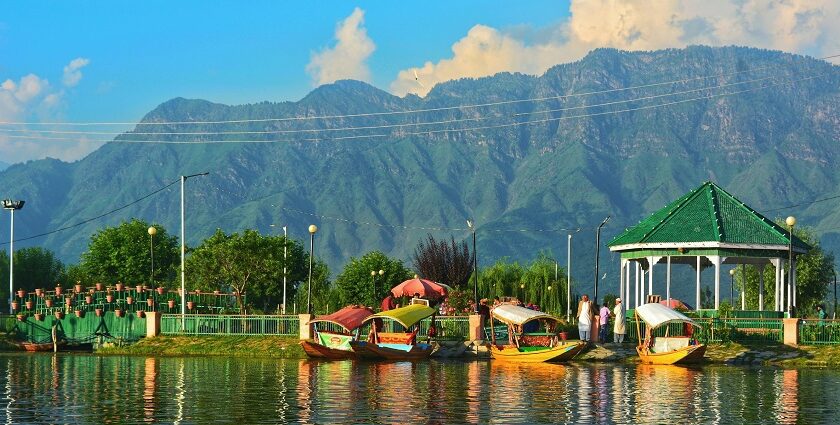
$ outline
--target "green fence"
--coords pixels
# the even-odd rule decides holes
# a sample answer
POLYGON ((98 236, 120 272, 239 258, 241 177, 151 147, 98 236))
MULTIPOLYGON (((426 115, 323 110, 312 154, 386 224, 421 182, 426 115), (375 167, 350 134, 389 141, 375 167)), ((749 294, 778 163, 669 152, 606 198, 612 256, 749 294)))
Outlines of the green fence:
MULTIPOLYGON (((713 344, 727 342, 752 343, 783 343, 783 319, 724 318, 700 318, 694 320, 701 327, 693 330, 692 336, 702 343, 713 344)), ((684 335, 686 330, 682 322, 661 327, 654 331, 654 336, 677 335, 684 335)), ((629 319, 627 325, 627 339, 634 342, 638 342, 636 323, 635 319, 629 319)), ((640 327, 643 333, 645 329, 644 323, 640 323, 640 327)))
POLYGON ((805 345, 833 345, 840 344, 840 320, 802 319, 799 323, 799 343, 805 345))
MULTIPOLYGON (((129 341, 135 341, 146 335, 146 319, 131 315, 117 316, 111 312, 105 312, 101 317, 94 314, 88 314, 81 317, 69 316, 59 319, 54 315, 50 316, 43 316, 40 321, 33 316, 29 316, 22 320, 13 320, 10 332, 15 334, 16 338, 20 340, 38 343, 52 342, 52 328, 55 324, 58 338, 70 342, 91 342, 101 337, 105 340, 113 338, 118 338, 129 341)), ((4 317, 0 322, 5 326, 11 322, 4 317)))
POLYGON ((184 316, 184 326, 182 330, 182 316, 178 314, 161 314, 161 333, 165 335, 178 335, 182 334, 191 335, 299 335, 299 320, 297 315, 225 315, 191 314, 184 316))

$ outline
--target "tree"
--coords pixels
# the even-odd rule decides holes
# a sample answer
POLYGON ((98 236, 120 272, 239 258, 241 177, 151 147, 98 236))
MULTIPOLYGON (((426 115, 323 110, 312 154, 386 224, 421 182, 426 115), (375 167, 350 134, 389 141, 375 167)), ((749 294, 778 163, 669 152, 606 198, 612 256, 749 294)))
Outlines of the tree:
MULTIPOLYGON (((794 235, 810 245, 812 249, 807 253, 796 257, 796 263, 797 315, 813 315, 817 305, 823 302, 828 292, 828 282, 832 281, 833 277, 832 271, 835 259, 833 254, 824 252, 813 230, 806 227, 800 227, 793 230, 794 235)), ((746 303, 748 309, 758 309, 758 269, 750 264, 746 269, 746 303)), ((774 268, 767 265, 764 269, 764 280, 765 284, 764 299, 765 310, 768 305, 772 307, 775 299, 774 288, 774 268)), ((736 285, 739 290, 744 287, 740 269, 735 273, 736 285)))
POLYGON ((438 241, 429 233, 425 242, 421 241, 415 249, 413 260, 413 266, 423 278, 458 287, 465 285, 472 274, 474 254, 470 251, 466 241, 457 244, 452 236, 450 244, 443 240, 438 241))
MULTIPOLYGON (((329 282, 329 267, 324 263, 316 260, 313 266, 311 297, 313 314, 323 314, 330 313, 334 310, 341 304, 340 297, 340 290, 329 282)), ((307 310, 308 290, 308 267, 307 269, 307 278, 299 282, 295 299, 297 306, 297 311, 304 314, 307 310)))
POLYGON ((264 236, 254 230, 246 230, 241 233, 226 234, 218 228, 213 235, 191 252, 187 260, 188 281, 191 288, 207 290, 231 290, 236 292, 238 305, 243 308, 242 295, 247 293, 247 298, 250 305, 259 307, 264 311, 282 303, 283 288, 284 244, 287 248, 287 297, 290 302, 294 297, 295 284, 305 280, 308 272, 308 255, 298 241, 288 241, 282 236, 264 236))
MULTIPOLYGON (((53 252, 40 247, 30 247, 17 250, 14 253, 14 281, 15 289, 24 289, 28 291, 32 291, 37 288, 44 288, 54 286, 66 277, 64 277, 65 268, 62 262, 56 258, 53 252)), ((4 272, 4 282, 8 282, 8 266, 6 266, 4 272)))
MULTIPOLYGON (((148 230, 150 224, 143 220, 133 219, 116 227, 107 227, 92 236, 87 252, 82 254, 80 266, 89 278, 106 283, 119 281, 131 284, 149 282, 152 263, 148 230)), ((157 285, 173 281, 176 274, 176 268, 180 263, 179 250, 176 237, 170 236, 162 226, 154 224, 158 232, 154 237, 154 279, 157 285)))
POLYGON ((412 274, 404 265, 402 261, 390 258, 380 251, 372 251, 359 258, 351 258, 350 262, 346 264, 342 272, 335 280, 335 284, 340 293, 339 301, 342 305, 353 304, 360 304, 377 307, 381 299, 385 297, 390 289, 407 279, 411 278, 412 274), (376 279, 376 294, 373 293, 373 279, 376 279), (376 272, 376 276, 371 276, 371 271, 376 272), (385 274, 379 275, 380 270, 385 274))
POLYGON ((556 267, 556 262, 545 253, 541 253, 532 262, 522 275, 519 286, 525 285, 520 290, 524 301, 539 305, 542 310, 557 313, 565 311, 566 301, 566 284, 565 272, 562 268, 556 267))
POLYGON ((479 294, 486 294, 486 297, 505 296, 513 296, 519 293, 522 276, 525 272, 521 265, 517 262, 510 262, 508 256, 500 259, 491 266, 482 269, 479 275, 479 294))

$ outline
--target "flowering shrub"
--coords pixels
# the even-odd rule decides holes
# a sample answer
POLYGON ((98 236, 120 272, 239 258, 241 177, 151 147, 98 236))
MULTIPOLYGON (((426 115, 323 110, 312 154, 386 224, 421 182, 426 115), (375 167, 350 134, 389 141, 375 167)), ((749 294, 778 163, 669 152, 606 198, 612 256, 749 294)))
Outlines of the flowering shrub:
POLYGON ((441 305, 440 310, 441 314, 446 315, 469 315, 474 311, 475 307, 472 292, 459 289, 454 289, 449 292, 448 296, 441 305))

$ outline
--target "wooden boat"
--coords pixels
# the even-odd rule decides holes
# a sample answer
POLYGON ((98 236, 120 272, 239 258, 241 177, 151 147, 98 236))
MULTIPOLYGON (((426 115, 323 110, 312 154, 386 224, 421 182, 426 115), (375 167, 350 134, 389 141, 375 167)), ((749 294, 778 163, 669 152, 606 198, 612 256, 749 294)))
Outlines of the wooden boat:
POLYGON ((558 319, 546 313, 533 310, 511 304, 503 304, 491 309, 491 329, 495 329, 494 321, 499 321, 507 325, 508 344, 503 345, 496 342, 496 332, 491 332, 491 343, 490 350, 492 358, 497 360, 528 363, 547 362, 553 361, 558 362, 569 360, 578 354, 586 345, 580 341, 560 341, 558 334, 558 319), (527 329, 533 326, 537 329, 527 329), (544 332, 539 332, 541 326, 544 332))
POLYGON ((385 311, 370 316, 364 321, 372 323, 370 334, 367 341, 356 340, 349 342, 359 357, 369 359, 402 360, 419 360, 428 358, 434 350, 431 344, 418 342, 419 322, 424 319, 433 316, 437 310, 422 304, 413 304, 401 308, 385 311), (380 332, 381 324, 385 320, 390 320, 401 325, 406 329, 414 329, 410 332, 380 332))
POLYGON ((329 359, 345 359, 357 357, 349 343, 359 337, 359 328, 365 323, 365 319, 374 313, 369 307, 349 306, 329 315, 318 317, 309 322, 313 325, 314 338, 310 340, 304 340, 299 343, 307 355, 312 358, 329 359), (337 325, 345 332, 337 332, 319 329, 319 325, 327 324, 328 322, 337 325))
POLYGON ((646 326, 645 338, 640 340, 640 344, 636 348, 642 363, 649 364, 658 364, 665 365, 679 363, 695 363, 703 360, 707 345, 697 343, 690 335, 673 336, 669 335, 670 327, 665 328, 665 336, 654 336, 654 330, 676 323, 697 327, 696 323, 686 316, 659 303, 648 303, 635 308, 635 315, 637 319, 637 331, 640 336, 640 321, 644 322, 646 326))
MULTIPOLYGON (((52 342, 44 343, 38 343, 32 342, 25 341, 21 342, 17 342, 16 345, 23 350, 29 352, 50 352, 54 351, 54 345, 52 342)), ((57 344, 61 347, 62 341, 57 344)))

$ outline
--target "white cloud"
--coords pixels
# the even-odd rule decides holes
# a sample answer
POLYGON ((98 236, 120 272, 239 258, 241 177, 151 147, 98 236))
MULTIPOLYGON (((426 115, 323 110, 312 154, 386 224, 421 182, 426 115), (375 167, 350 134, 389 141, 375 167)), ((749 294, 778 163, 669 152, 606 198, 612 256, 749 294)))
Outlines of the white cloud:
POLYGON ((74 59, 67 65, 63 68, 63 84, 67 87, 74 87, 79 83, 82 77, 81 69, 90 63, 89 59, 81 57, 74 59))
POLYGON ((647 50, 686 46, 691 44, 752 46, 820 56, 840 52, 840 0, 706 0, 702 2, 687 2, 680 0, 572 0, 569 19, 547 28, 537 29, 519 27, 504 31, 481 25, 474 26, 465 37, 453 44, 451 57, 401 71, 391 85, 392 92, 398 95, 413 93, 424 95, 437 83, 457 78, 486 76, 505 71, 541 74, 552 65, 578 59, 594 48, 611 47, 627 50, 647 50), (415 70, 423 86, 414 80, 415 70))
POLYGON ((355 8, 351 15, 337 24, 335 34, 336 43, 334 47, 324 49, 317 53, 313 53, 309 63, 306 68, 316 86, 333 82, 340 79, 355 79, 365 81, 370 81, 370 71, 365 60, 374 52, 376 47, 364 27, 364 11, 359 8, 355 8))

